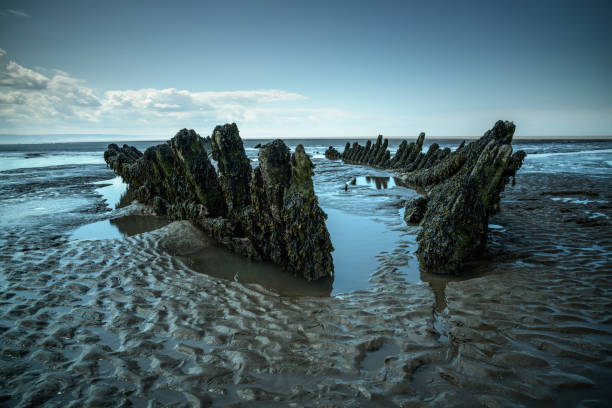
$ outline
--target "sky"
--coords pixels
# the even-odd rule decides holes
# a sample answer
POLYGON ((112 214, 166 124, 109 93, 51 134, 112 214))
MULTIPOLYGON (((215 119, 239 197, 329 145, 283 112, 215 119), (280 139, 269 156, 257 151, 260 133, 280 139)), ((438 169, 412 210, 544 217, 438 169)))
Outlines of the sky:
POLYGON ((495 1, 230 1, 56 1, 0 0, 0 133, 15 135, 13 142, 19 142, 21 135, 60 134, 128 135, 145 138, 170 138, 179 128, 191 128, 207 136, 216 125, 236 121, 243 137, 299 137, 414 136, 423 131, 432 137, 480 136, 499 119, 515 121, 517 137, 558 136, 612 136, 612 1, 569 1, 505 0, 495 1))

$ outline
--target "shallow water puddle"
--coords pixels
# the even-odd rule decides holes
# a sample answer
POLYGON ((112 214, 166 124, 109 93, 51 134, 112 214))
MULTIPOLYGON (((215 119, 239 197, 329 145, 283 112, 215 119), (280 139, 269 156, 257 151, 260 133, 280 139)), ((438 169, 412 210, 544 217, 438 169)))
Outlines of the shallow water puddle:
MULTIPOLYGON (((370 288, 371 273, 381 264, 378 258, 382 252, 396 249, 404 231, 389 227, 384 221, 384 217, 377 219, 331 208, 325 208, 328 218, 326 223, 335 249, 333 253, 335 275, 333 280, 327 279, 316 282, 310 282, 287 273, 280 267, 268 262, 253 262, 216 246, 204 250, 185 259, 186 263, 193 269, 216 277, 243 283, 256 283, 287 296, 327 296, 370 288)), ((120 239, 160 228, 168 224, 168 220, 163 217, 133 215, 109 220, 99 221, 79 227, 70 235, 72 240, 120 239)), ((109 207, 114 209, 118 207, 128 188, 120 176, 95 183, 105 185, 95 190, 102 196, 109 207)), ((356 176, 353 185, 365 185, 375 189, 386 189, 398 186, 394 177, 364 176, 356 176)), ((412 271, 409 281, 419 281, 418 271, 412 271)))
MULTIPOLYGON (((334 249, 332 253, 334 264, 334 279, 324 279, 313 282, 292 275, 283 270, 282 267, 269 262, 257 262, 246 259, 223 248, 215 245, 181 258, 192 269, 215 277, 246 284, 255 283, 272 290, 284 296, 327 296, 367 289, 371 286, 369 280, 380 265, 381 252, 394 250, 405 233, 404 230, 391 228, 382 220, 360 215, 351 214, 337 209, 325 208, 328 218, 326 223, 334 249)), ((406 280, 418 282, 418 270, 412 266, 404 268, 414 273, 406 274, 406 280)))
POLYGON ((220 247, 212 246, 182 259, 189 267, 195 270, 215 277, 247 284, 254 283, 273 290, 284 296, 329 296, 332 291, 332 279, 322 279, 318 281, 311 282, 286 272, 281 267, 270 262, 256 262, 249 260, 220 247))
MULTIPOLYGON (((332 252, 335 273, 334 286, 332 294, 338 294, 357 290, 366 289, 370 286, 369 281, 372 272, 376 271, 379 265, 377 257, 382 251, 392 250, 399 244, 403 231, 387 227, 385 223, 365 216, 357 215, 334 209, 324 208, 329 217, 326 223, 335 250, 332 252)), ((418 274, 407 279, 418 281, 418 274)))
POLYGON ((121 177, 118 176, 110 180, 105 180, 93 183, 99 185, 103 185, 105 186, 94 190, 102 196, 108 206, 112 209, 115 209, 120 202, 122 197, 127 191, 128 185, 124 183, 121 177))
POLYGON ((72 240, 91 239, 95 240, 100 239, 118 239, 124 237, 117 228, 110 224, 110 220, 104 220, 84 225, 78 228, 71 234, 70 239, 72 240))
POLYGON ((124 217, 113 219, 100 221, 84 225, 74 230, 70 237, 71 240, 80 240, 89 239, 93 240, 104 239, 118 239, 131 236, 138 234, 155 230, 170 223, 166 217, 134 215, 124 217))
MULTIPOLYGON (((118 218, 100 221, 84 225, 78 228, 71 234, 70 239, 74 240, 93 239, 91 240, 104 239, 119 239, 154 230, 162 227, 170 223, 165 217, 133 215, 118 218)), ((112 179, 95 182, 94 184, 104 186, 94 190, 102 196, 107 206, 112 209, 116 209, 119 205, 129 186, 118 176, 112 179)))
MULTIPOLYGON (((335 250, 332 254, 334 262, 334 279, 324 279, 313 282, 292 275, 270 262, 253 262, 216 245, 182 258, 186 264, 194 270, 213 276, 242 283, 255 283, 286 296, 325 296, 334 295, 370 288, 371 273, 377 269, 380 263, 378 257, 381 252, 394 249, 398 244, 403 232, 399 230, 390 228, 383 222, 364 216, 350 214, 340 210, 325 208, 328 215, 327 226, 335 250)), ((418 270, 414 269, 414 275, 406 278, 410 281, 418 281, 418 270)))

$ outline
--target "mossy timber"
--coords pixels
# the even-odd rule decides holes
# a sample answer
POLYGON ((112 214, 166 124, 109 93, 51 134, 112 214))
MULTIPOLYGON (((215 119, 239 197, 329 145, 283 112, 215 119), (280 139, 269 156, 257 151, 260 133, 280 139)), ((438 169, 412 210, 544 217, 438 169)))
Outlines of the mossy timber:
POLYGON ((463 142, 453 153, 449 148, 441 149, 437 143, 431 144, 426 154, 421 152, 426 134, 421 133, 415 142, 402 141, 395 155, 391 159, 386 140, 379 135, 374 145, 368 140, 364 146, 347 143, 342 154, 330 146, 324 154, 330 160, 341 160, 348 164, 357 164, 393 170, 405 184, 425 195, 406 204, 404 217, 407 223, 422 225, 417 238, 418 244, 417 253, 421 269, 427 272, 442 274, 460 274, 464 263, 484 253, 486 246, 489 216, 498 210, 500 195, 509 181, 514 178, 526 155, 523 151, 512 152, 511 144, 516 125, 507 121, 499 121, 479 139, 467 144, 463 142))
POLYGON ((222 245, 235 252, 254 260, 269 260, 282 266, 290 272, 310 280, 333 277, 332 245, 325 223, 327 216, 319 206, 312 182, 312 162, 300 144, 292 155, 282 140, 276 140, 261 147, 259 153, 259 167, 252 169, 235 123, 215 127, 210 138, 202 138, 193 130, 182 129, 168 142, 147 149, 144 154, 132 146, 110 144, 104 155, 106 163, 129 184, 138 200, 153 205, 157 214, 165 214, 174 219, 188 219, 222 245), (212 152, 212 158, 217 162, 218 174, 209 158, 207 148, 212 152))

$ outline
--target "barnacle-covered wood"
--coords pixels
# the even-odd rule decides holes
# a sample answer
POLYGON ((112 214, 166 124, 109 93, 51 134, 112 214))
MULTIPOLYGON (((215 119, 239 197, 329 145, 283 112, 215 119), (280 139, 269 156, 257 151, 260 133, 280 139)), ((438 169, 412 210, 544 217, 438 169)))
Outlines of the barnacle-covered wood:
POLYGON ((125 145, 121 148, 114 144, 109 145, 104 155, 106 163, 134 189, 139 200, 154 204, 157 211, 174 215, 178 218, 189 218, 189 215, 198 214, 214 217, 226 215, 227 207, 213 165, 208 159, 203 139, 192 130, 182 129, 169 142, 148 148, 143 155, 136 148, 125 145))
POLYGON ((464 261, 480 254, 486 247, 488 227, 488 217, 497 210, 500 196, 509 180, 521 166, 525 153, 521 151, 512 154, 511 143, 516 126, 511 122, 498 121, 483 137, 464 146, 436 165, 425 169, 404 174, 400 177, 408 183, 424 188, 427 192, 427 207, 417 239, 419 246, 417 252, 422 270, 438 273, 458 273, 464 261))
POLYGON ((261 147, 259 154, 259 167, 252 170, 236 125, 227 124, 215 127, 210 138, 203 139, 192 130, 181 129, 170 141, 150 148, 143 154, 133 147, 110 144, 104 155, 107 164, 134 189, 139 200, 153 205, 159 213, 164 213, 175 219, 188 219, 208 233, 215 240, 233 251, 253 259, 270 260, 284 267, 291 272, 311 280, 333 276, 332 247, 325 223, 327 216, 319 207, 312 183, 312 163, 300 144, 292 155, 282 140, 276 140, 261 147), (212 152, 212 157, 217 163, 219 175, 208 157, 207 146, 212 152))
POLYGON ((463 143, 452 153, 449 148, 441 149, 437 143, 431 144, 426 153, 421 152, 426 134, 421 133, 415 142, 402 141, 392 159, 387 149, 387 141, 380 136, 373 145, 369 140, 363 147, 356 142, 351 145, 347 143, 342 155, 331 146, 326 152, 326 157, 333 159, 342 159, 345 163, 367 165, 379 168, 393 169, 407 185, 425 193, 425 197, 418 198, 407 203, 404 218, 408 224, 422 224, 418 237, 418 253, 421 268, 429 272, 445 274, 459 273, 464 262, 482 253, 486 245, 489 215, 497 210, 501 194, 511 178, 514 184, 515 173, 519 170, 526 155, 522 150, 513 154, 511 144, 515 128, 512 122, 498 121, 491 130, 487 131, 481 138, 468 144, 463 143))

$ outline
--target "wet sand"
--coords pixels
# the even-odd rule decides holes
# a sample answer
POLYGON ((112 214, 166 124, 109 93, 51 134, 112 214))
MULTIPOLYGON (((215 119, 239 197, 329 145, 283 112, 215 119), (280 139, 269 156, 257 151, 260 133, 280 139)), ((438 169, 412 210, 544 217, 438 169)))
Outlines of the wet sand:
POLYGON ((454 282, 432 281, 434 291, 445 296, 437 312, 448 334, 450 343, 448 364, 437 368, 437 375, 447 383, 476 394, 480 403, 494 402, 501 406, 514 402, 520 405, 545 406, 610 406, 612 395, 609 385, 612 381, 612 262, 609 257, 612 252, 612 192, 609 178, 593 176, 526 174, 519 176, 515 187, 508 187, 501 204, 501 213, 492 217, 491 222, 505 228, 491 230, 489 244, 490 257, 473 263, 471 270, 484 276, 454 282), (570 200, 555 200, 559 196, 570 200))
POLYGON ((70 241, 40 237, 38 246, 26 251, 3 251, 0 258, 5 289, 0 295, 0 402, 7 406, 210 406, 502 406, 609 406, 612 377, 612 276, 611 191, 608 178, 579 176, 524 174, 506 191, 501 210, 490 222, 503 228, 492 229, 489 255, 469 266, 471 279, 446 279, 422 275, 422 283, 407 282, 400 270, 415 261, 410 240, 378 256, 379 266, 371 275, 370 288, 333 297, 286 297, 257 285, 212 277, 190 266, 190 254, 204 253, 215 245, 187 222, 175 222, 157 230, 119 239, 70 241))

